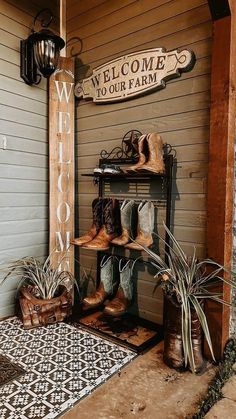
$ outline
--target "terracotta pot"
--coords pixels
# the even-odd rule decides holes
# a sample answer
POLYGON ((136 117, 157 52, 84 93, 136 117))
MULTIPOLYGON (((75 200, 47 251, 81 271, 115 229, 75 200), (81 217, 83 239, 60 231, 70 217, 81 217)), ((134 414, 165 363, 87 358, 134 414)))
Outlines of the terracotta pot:
POLYGON ((72 295, 71 291, 68 291, 66 287, 63 286, 61 287, 59 296, 55 297, 51 299, 40 299, 35 296, 35 288, 29 285, 21 287, 19 294, 19 302, 21 310, 21 314, 24 327, 28 329, 49 324, 63 321, 67 317, 72 314, 72 295))
MULTIPOLYGON (((165 314, 164 325, 164 348, 163 359, 166 365, 177 370, 181 370, 185 368, 184 363, 184 358, 182 336, 182 319, 181 306, 174 302, 172 299, 165 296, 164 299, 165 314)), ((205 362, 202 351, 203 347, 203 338, 201 325, 195 310, 192 307, 191 312, 191 331, 193 351, 195 366, 195 372, 200 373, 204 371, 205 367, 205 362)))

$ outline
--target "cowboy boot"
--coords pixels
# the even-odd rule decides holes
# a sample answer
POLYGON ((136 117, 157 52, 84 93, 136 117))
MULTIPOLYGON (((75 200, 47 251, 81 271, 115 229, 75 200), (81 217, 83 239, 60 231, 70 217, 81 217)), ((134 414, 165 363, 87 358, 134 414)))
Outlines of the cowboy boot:
POLYGON ((118 284, 116 277, 116 273, 114 267, 114 261, 112 256, 107 257, 106 254, 102 259, 100 266, 100 283, 98 288, 95 293, 88 297, 84 298, 83 303, 86 308, 94 308, 104 303, 107 298, 112 296, 115 294, 118 284))
POLYGON ((154 229, 154 204, 150 201, 144 201, 139 204, 138 209, 138 219, 137 236, 133 242, 124 246, 127 248, 133 250, 142 250, 142 246, 147 247, 152 246, 153 242, 152 234, 154 229))
POLYGON ((74 238, 71 242, 72 244, 80 246, 92 240, 97 234, 102 225, 102 208, 104 204, 104 200, 100 198, 98 198, 93 200, 92 204, 93 218, 92 226, 91 227, 87 233, 78 238, 74 238))
POLYGON ((129 201, 125 200, 122 204, 120 208, 121 220, 122 234, 118 237, 114 239, 113 239, 111 243, 116 245, 123 246, 129 242, 130 241, 131 231, 131 226, 132 214, 135 203, 133 200, 129 201))
POLYGON ((184 365, 185 363, 183 350, 182 333, 182 321, 181 306, 176 303, 172 301, 172 298, 165 295, 164 302, 164 314, 165 312, 164 321, 164 343, 163 362, 171 368, 178 369, 184 369, 184 365))
POLYGON ((132 277, 133 265, 133 261, 130 260, 126 261, 121 259, 119 262, 120 284, 116 294, 114 298, 106 305, 103 312, 104 314, 116 317, 120 316, 126 313, 128 308, 131 304, 133 296, 133 286, 132 277))
POLYGON ((120 212, 119 201, 115 199, 109 199, 103 210, 103 224, 96 237, 92 240, 84 245, 85 249, 100 250, 107 250, 109 247, 112 240, 119 235, 121 230, 120 219, 120 212))
POLYGON ((160 135, 156 133, 151 133, 147 139, 149 151, 149 157, 148 161, 141 166, 137 168, 137 170, 158 173, 165 173, 165 167, 163 157, 163 141, 160 135))
POLYGON ((138 141, 138 148, 139 158, 138 162, 134 165, 129 167, 126 171, 129 172, 135 172, 135 171, 140 169, 146 161, 148 158, 149 152, 148 148, 148 144, 147 140, 150 134, 145 134, 141 136, 140 137, 138 141))
POLYGON ((197 314, 195 310, 192 307, 191 312, 191 334, 192 340, 193 354, 195 366, 195 373, 200 373, 204 372, 206 365, 206 361, 204 360, 202 351, 203 345, 202 332, 202 328, 197 314))

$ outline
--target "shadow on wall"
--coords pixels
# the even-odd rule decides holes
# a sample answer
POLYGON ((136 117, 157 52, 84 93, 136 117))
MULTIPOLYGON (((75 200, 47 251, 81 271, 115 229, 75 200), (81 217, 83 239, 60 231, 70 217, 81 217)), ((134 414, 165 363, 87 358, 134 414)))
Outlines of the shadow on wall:
MULTIPOLYGON (((75 83, 76 83, 83 80, 84 78, 89 77, 92 73, 93 72, 88 70, 90 70, 90 65, 84 64, 80 58, 76 57, 75 58, 75 83)), ((77 102, 78 104, 78 101, 77 102)))

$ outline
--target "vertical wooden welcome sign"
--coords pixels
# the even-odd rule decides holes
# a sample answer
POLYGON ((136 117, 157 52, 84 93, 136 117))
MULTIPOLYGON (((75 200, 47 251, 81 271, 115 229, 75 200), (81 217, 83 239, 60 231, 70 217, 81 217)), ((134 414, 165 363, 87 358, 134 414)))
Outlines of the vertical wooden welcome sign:
POLYGON ((49 85, 49 195, 49 241, 49 249, 51 256, 51 262, 53 266, 57 266, 59 262, 60 270, 67 270, 74 273, 74 247, 69 244, 74 235, 74 59, 61 57, 58 68, 50 78, 49 85))

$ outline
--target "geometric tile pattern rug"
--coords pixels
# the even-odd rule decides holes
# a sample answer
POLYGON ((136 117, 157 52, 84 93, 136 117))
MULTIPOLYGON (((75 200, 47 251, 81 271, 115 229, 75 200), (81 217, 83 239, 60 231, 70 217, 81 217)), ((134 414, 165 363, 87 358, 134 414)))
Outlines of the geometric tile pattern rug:
POLYGON ((17 365, 13 363, 6 357, 0 354, 0 386, 1 386, 21 375, 24 373, 24 370, 20 367, 17 365))
POLYGON ((24 369, 27 373, 0 387, 0 419, 54 418, 58 417, 84 397, 90 394, 95 388, 103 383, 111 376, 136 357, 136 353, 86 331, 64 323, 60 323, 28 330, 24 330, 19 319, 12 318, 0 322, 0 354, 4 355, 24 369))

